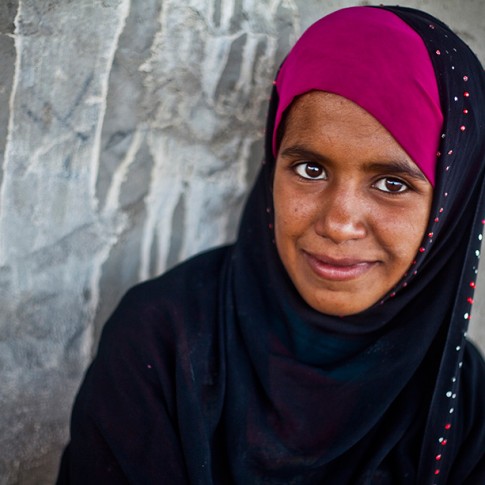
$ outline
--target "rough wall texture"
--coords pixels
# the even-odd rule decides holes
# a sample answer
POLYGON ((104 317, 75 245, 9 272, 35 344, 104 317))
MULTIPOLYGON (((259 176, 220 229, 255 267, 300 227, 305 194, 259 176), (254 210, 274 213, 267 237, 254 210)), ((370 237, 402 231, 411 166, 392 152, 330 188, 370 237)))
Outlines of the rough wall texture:
MULTIPOLYGON (((53 482, 61 449, 67 438, 67 424, 72 400, 85 368, 93 354, 101 326, 125 290, 139 280, 155 275, 197 251, 229 240, 234 236, 241 204, 260 162, 265 111, 274 70, 301 30, 323 14, 356 2, 309 0, 3 0, 0 5, 0 197, 0 484, 47 484, 53 482)), ((482 0, 426 0, 404 2, 433 13, 451 25, 485 60, 485 8, 482 0)), ((472 333, 485 349, 485 275, 481 275, 472 333)))

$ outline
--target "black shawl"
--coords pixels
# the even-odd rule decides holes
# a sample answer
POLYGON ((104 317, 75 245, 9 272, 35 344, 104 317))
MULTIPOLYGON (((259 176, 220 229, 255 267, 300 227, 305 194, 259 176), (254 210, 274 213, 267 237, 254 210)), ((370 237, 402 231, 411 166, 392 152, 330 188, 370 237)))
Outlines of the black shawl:
POLYGON ((422 248, 410 270, 382 302, 357 315, 342 318, 323 315, 310 308, 296 292, 276 253, 272 234, 273 214, 271 184, 274 161, 270 143, 278 95, 273 91, 268 117, 266 158, 246 205, 236 244, 195 257, 163 276, 130 289, 105 327, 97 356, 87 374, 74 406, 70 442, 64 453, 58 483, 211 484, 485 484, 485 363, 466 336, 472 306, 485 210, 484 176, 485 162, 485 82, 483 69, 468 47, 441 22, 424 13, 406 8, 384 7, 398 15, 420 35, 428 49, 436 72, 445 122, 441 142, 433 204, 422 248))

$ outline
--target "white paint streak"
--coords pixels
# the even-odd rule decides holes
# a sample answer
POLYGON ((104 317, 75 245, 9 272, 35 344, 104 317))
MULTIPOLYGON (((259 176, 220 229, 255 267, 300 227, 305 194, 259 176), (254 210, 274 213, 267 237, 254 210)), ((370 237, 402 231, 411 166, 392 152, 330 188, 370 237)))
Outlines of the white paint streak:
MULTIPOLYGON (((101 145, 101 136, 106 109, 107 96, 109 83, 109 75, 116 51, 119 43, 119 39, 125 26, 130 10, 130 4, 131 0, 123 0, 118 7, 120 16, 118 25, 114 35, 110 48, 106 54, 106 61, 107 73, 102 80, 101 85, 101 93, 99 97, 101 99, 99 115, 92 147, 90 177, 90 196, 93 210, 96 211, 99 205, 99 202, 96 195, 96 184, 100 159, 101 145)), ((92 104, 92 100, 89 98, 88 104, 92 104)))
POLYGON ((142 135, 141 129, 137 129, 134 134, 129 148, 124 158, 113 176, 111 185, 109 189, 104 210, 107 214, 116 212, 120 210, 120 200, 119 198, 122 185, 126 178, 126 176, 130 167, 135 160, 136 156, 141 144, 143 138, 142 135))
POLYGON ((221 30, 229 30, 231 25, 231 21, 234 15, 235 9, 235 0, 221 0, 220 4, 221 12, 221 30))
POLYGON ((232 42, 241 36, 240 32, 231 36, 209 37, 206 42, 205 49, 205 61, 202 67, 202 86, 203 92, 212 106, 214 104, 216 88, 221 77, 228 60, 232 42))
POLYGON ((7 239, 7 227, 5 227, 5 220, 3 212, 6 206, 7 192, 9 188, 7 174, 13 148, 12 140, 15 123, 15 100, 21 74, 22 52, 23 39, 18 33, 18 28, 19 20, 22 14, 23 0, 19 0, 18 9, 14 20, 15 32, 13 36, 16 53, 14 73, 12 87, 9 102, 9 115, 7 133, 7 137, 5 149, 4 164, 3 168, 4 174, 0 188, 0 266, 7 264, 9 257, 7 249, 9 245, 7 239))
POLYGON ((152 247, 157 237, 157 272, 163 271, 170 245, 172 216, 183 189, 183 185, 180 175, 174 174, 168 179, 169 173, 165 168, 166 160, 170 160, 170 141, 159 135, 155 138, 153 134, 147 137, 147 142, 154 161, 150 179, 150 187, 149 192, 145 199, 147 214, 144 227, 140 257, 139 279, 143 280, 151 276, 150 272, 152 253, 152 247))
MULTIPOLYGON (((99 201, 96 196, 96 183, 100 159, 101 145, 101 135, 106 112, 107 98, 110 74, 115 54, 119 44, 119 39, 124 29, 130 10, 130 0, 124 0, 120 4, 118 12, 120 13, 119 22, 106 57, 106 71, 101 83, 101 94, 97 97, 101 99, 99 114, 91 155, 91 161, 90 198, 93 211, 97 210, 99 206, 99 201)), ((109 223, 105 225, 100 221, 104 231, 100 232, 108 237, 107 244, 97 253, 93 255, 92 268, 90 275, 90 284, 91 298, 89 303, 90 311, 93 316, 99 303, 100 295, 100 283, 103 265, 109 256, 112 246, 116 243, 117 237, 117 233, 121 232, 123 224, 118 219, 118 225, 115 218, 114 220, 115 227, 118 226, 111 235, 106 233, 106 228, 110 227, 109 223)), ((119 188, 123 180, 124 174, 122 169, 121 176, 115 176, 113 186, 109 193, 111 197, 109 201, 112 205, 113 212, 116 209, 115 204, 111 199, 115 199, 119 202, 119 188)), ((92 324, 83 341, 83 346, 84 352, 92 353, 94 342, 95 329, 92 324)), ((92 104, 92 98, 88 98, 88 104, 92 104)), ((131 163, 128 159, 127 164, 131 163)))

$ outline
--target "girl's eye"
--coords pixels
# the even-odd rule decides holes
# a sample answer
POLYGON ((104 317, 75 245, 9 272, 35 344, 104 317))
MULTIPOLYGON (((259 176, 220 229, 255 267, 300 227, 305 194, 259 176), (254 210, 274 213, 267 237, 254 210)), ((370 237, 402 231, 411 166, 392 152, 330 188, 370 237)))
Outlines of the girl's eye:
POLYGON ((377 181, 374 185, 375 188, 384 192, 391 193, 400 193, 409 190, 409 186, 404 182, 398 179, 394 178, 385 177, 377 181))
POLYGON ((317 163, 311 162, 302 162, 295 166, 294 169, 297 174, 303 178, 313 180, 319 180, 326 179, 327 175, 323 167, 317 163))

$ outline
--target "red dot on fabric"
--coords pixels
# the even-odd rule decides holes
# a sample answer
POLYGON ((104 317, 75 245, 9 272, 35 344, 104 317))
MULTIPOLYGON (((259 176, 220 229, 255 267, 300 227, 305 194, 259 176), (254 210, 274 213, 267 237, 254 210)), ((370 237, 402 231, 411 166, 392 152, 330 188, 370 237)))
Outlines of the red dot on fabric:
POLYGON ((276 80, 274 80, 272 84, 275 85, 277 84, 276 80))
POLYGON ((449 423, 445 425, 445 429, 447 430, 451 429, 451 424, 449 423))
POLYGON ((438 55, 442 55, 441 54, 440 50, 436 50, 436 54, 438 55))
POLYGON ((440 208, 439 211, 441 213, 443 213, 444 209, 442 208, 440 208))
POLYGON ((468 112, 468 109, 464 109, 463 112, 464 114, 468 114, 469 110, 468 112))
POLYGON ((441 443, 442 446, 445 446, 447 444, 447 440, 445 438, 441 443))
POLYGON ((438 157, 442 156, 441 155, 441 153, 439 150, 436 155, 438 157))
POLYGON ((429 232, 431 233, 428 233, 428 237, 430 238, 433 237, 433 232, 429 232))
POLYGON ((462 132, 466 130, 466 128, 463 124, 461 127, 460 125, 460 129, 462 132))
POLYGON ((464 94, 465 97, 469 97, 470 95, 470 93, 465 91, 464 94))
POLYGON ((390 297, 395 297, 396 293, 394 292, 390 294, 390 297))
POLYGON ((442 456, 443 455, 439 454, 435 457, 436 461, 440 461, 442 457, 442 456))
POLYGON ((476 286, 475 282, 473 280, 471 283, 470 281, 470 286, 471 288, 475 288, 476 286))
POLYGON ((454 152, 453 151, 451 148, 448 152, 448 155, 450 155, 454 152))
POLYGON ((482 224, 485 224, 485 219, 482 219, 482 224))
POLYGON ((420 247, 419 250, 421 253, 425 252, 425 248, 424 247, 420 247))
POLYGON ((438 475, 440 472, 439 468, 438 470, 437 468, 434 473, 436 475, 438 475))
POLYGON ((466 76, 463 76, 463 79, 465 82, 468 81, 469 77, 468 79, 468 76, 464 75, 466 76))
POLYGON ((437 216, 434 220, 435 223, 439 222, 439 218, 437 216))
POLYGON ((473 304, 474 302, 473 298, 469 297, 468 296, 467 301, 468 303, 473 304))

